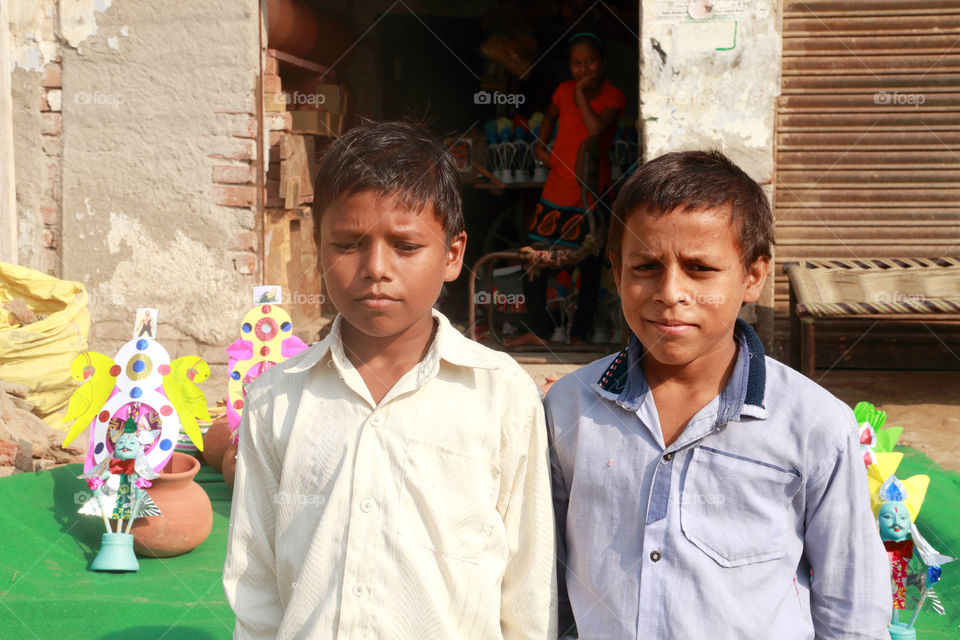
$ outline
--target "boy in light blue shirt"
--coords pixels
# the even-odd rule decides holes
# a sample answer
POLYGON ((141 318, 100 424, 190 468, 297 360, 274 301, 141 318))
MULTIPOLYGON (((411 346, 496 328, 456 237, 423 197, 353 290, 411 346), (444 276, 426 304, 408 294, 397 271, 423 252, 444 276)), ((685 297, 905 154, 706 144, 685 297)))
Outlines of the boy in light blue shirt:
POLYGON ((736 316, 743 303, 757 301, 769 270, 774 227, 770 206, 760 187, 719 152, 670 153, 645 164, 624 186, 615 205, 608 246, 631 338, 626 349, 584 367, 554 384, 545 400, 552 450, 553 488, 560 547, 561 633, 572 633, 574 621, 581 638, 788 640, 816 638, 886 638, 892 603, 889 565, 872 516, 852 411, 833 395, 802 375, 766 356, 756 332, 736 316))

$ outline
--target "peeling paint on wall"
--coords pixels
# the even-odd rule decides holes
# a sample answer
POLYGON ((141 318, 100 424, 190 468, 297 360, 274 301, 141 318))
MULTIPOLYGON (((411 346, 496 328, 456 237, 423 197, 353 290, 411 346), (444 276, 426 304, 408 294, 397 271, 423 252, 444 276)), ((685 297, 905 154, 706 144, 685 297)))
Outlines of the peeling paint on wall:
MULTIPOLYGON (((77 49, 90 38, 98 34, 97 14, 105 13, 113 4, 113 0, 28 0, 10 0, 10 27, 13 49, 13 66, 36 72, 42 71, 47 64, 56 59, 59 46, 66 45, 77 49), (59 32, 57 26, 59 5, 59 32)), ((120 41, 119 36, 108 37, 108 47, 119 49, 120 41)), ((118 33, 123 37, 129 37, 128 27, 124 26, 118 33)))
POLYGON ((11 0, 9 7, 10 32, 13 50, 13 68, 18 67, 30 71, 42 71, 45 65, 57 57, 57 45, 55 29, 56 15, 56 3, 52 0, 11 0))
POLYGON ((113 4, 113 0, 60 0, 60 29, 63 39, 73 48, 79 47, 84 41, 98 33, 98 28, 95 13, 103 13, 113 4))
POLYGON ((206 312, 211 309, 228 310, 237 306, 236 274, 222 266, 228 263, 223 254, 187 236, 179 228, 162 240, 147 231, 141 221, 123 213, 110 211, 106 245, 111 255, 123 254, 119 261, 111 264, 112 273, 94 289, 99 297, 117 300, 149 300, 152 291, 162 292, 166 321, 183 333, 203 342, 215 344, 223 340, 223 322, 219 314, 206 312), (175 283, 180 303, 172 302, 169 295, 170 283, 175 283), (197 307, 197 301, 203 301, 203 309, 197 307))
POLYGON ((726 13, 707 20, 693 20, 676 0, 659 0, 644 3, 645 10, 652 4, 651 18, 644 23, 644 67, 641 75, 642 117, 646 121, 644 141, 648 159, 672 150, 714 146, 726 151, 760 181, 772 174, 773 108, 779 91, 780 39, 772 9, 775 0, 761 0, 755 3, 727 3, 726 13))

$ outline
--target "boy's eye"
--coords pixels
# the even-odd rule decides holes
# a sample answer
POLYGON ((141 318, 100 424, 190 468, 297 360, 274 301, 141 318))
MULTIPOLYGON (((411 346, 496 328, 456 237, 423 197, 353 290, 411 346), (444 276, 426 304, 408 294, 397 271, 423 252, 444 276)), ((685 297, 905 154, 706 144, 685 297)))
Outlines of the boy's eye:
POLYGON ((659 267, 658 263, 654 263, 644 263, 636 265, 632 268, 636 271, 650 271, 655 269, 659 267))
POLYGON ((418 244, 408 243, 398 243, 396 246, 399 251, 404 252, 413 252, 421 248, 423 246, 418 244))
POLYGON ((331 244, 335 247, 341 250, 346 250, 355 249, 360 246, 360 241, 352 241, 348 242, 336 242, 331 244))
POLYGON ((706 265, 698 264, 694 264, 689 267, 690 270, 703 272, 716 271, 713 267, 710 267, 706 265))

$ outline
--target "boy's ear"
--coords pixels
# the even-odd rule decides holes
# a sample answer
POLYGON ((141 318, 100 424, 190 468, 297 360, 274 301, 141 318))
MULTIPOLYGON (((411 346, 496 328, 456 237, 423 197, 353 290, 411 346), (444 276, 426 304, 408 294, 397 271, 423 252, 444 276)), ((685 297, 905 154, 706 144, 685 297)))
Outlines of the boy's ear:
POLYGON ((756 302, 759 298, 770 269, 770 258, 762 256, 746 267, 746 289, 744 295, 744 302, 749 303, 756 302))
POLYGON ((457 279, 460 274, 465 253, 465 249, 467 238, 467 232, 463 231, 453 237, 448 244, 445 252, 444 267, 444 282, 451 282, 457 279))

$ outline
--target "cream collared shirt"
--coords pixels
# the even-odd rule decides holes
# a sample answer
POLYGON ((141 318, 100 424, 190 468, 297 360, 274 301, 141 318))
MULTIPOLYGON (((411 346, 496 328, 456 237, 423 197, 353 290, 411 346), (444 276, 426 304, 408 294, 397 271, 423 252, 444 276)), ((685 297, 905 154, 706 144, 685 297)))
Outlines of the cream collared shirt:
POLYGON ((404 375, 377 405, 343 348, 338 316, 328 337, 295 357, 269 369, 248 390, 241 426, 240 445, 223 582, 228 600, 236 615, 235 638, 358 638, 409 639, 556 638, 555 542, 546 433, 541 402, 534 381, 508 356, 485 348, 460 335, 439 312, 433 311, 438 331, 425 359, 404 375))

